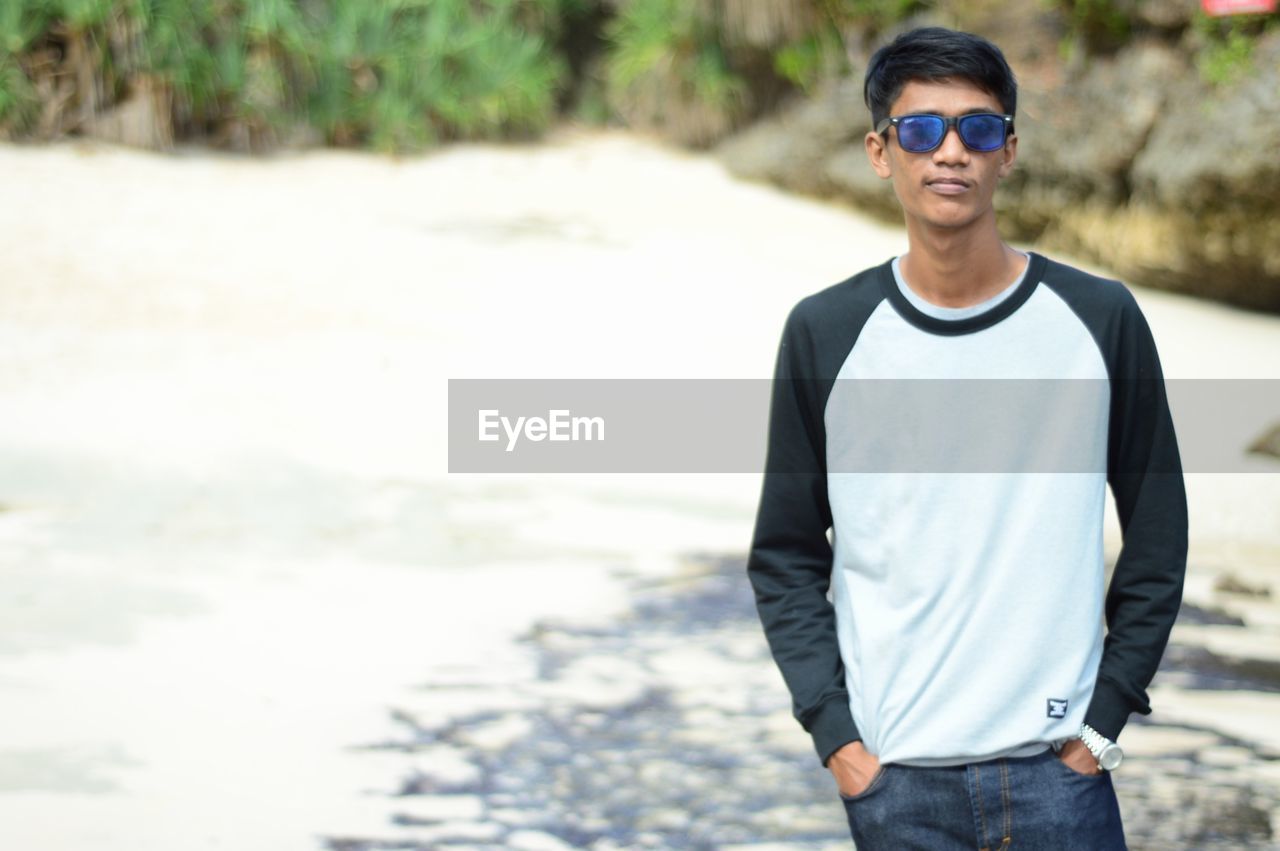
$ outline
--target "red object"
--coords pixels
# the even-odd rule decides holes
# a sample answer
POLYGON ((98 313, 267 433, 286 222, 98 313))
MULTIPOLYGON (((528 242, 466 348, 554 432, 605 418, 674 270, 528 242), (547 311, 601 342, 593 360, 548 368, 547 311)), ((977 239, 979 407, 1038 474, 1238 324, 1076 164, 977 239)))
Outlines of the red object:
POLYGON ((1259 13, 1274 13, 1277 9, 1277 0, 1202 0, 1201 4, 1204 12, 1212 16, 1222 16, 1259 13))

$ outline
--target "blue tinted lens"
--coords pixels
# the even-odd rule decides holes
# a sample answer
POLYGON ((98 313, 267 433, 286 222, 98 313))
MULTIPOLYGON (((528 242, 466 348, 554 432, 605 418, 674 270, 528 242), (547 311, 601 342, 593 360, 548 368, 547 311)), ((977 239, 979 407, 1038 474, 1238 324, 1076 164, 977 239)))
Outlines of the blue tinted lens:
POLYGON ((905 150, 911 152, 923 152, 936 148, 941 141, 947 125, 941 117, 929 115, 902 116, 897 125, 899 145, 905 150))
POLYGON ((990 114, 979 114, 961 117, 956 124, 962 141, 969 148, 979 151, 993 151, 1003 146, 1005 139, 1005 122, 1003 117, 990 114))

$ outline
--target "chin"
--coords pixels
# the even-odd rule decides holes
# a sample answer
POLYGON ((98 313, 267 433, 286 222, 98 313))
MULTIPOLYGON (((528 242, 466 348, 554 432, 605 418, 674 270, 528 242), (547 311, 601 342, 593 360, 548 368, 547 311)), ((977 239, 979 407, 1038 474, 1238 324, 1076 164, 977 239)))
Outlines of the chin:
POLYGON ((970 202, 952 202, 944 201, 940 204, 936 203, 921 204, 914 213, 915 217, 924 224, 934 227, 945 228, 959 228, 967 226, 982 218, 982 213, 970 202))
POLYGON ((925 226, 937 229, 961 229, 969 226, 980 219, 980 216, 966 215, 943 216, 935 215, 922 215, 916 216, 917 220, 925 226))

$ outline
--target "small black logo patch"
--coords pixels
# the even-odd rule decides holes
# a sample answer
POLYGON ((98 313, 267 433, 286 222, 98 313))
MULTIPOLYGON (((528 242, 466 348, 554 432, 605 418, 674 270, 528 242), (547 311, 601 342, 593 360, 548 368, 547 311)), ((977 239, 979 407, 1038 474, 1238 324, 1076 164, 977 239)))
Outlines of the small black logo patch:
POLYGON ((1067 715, 1068 703, 1068 699, 1057 699, 1049 698, 1047 701, 1047 716, 1051 718, 1063 718, 1067 715))

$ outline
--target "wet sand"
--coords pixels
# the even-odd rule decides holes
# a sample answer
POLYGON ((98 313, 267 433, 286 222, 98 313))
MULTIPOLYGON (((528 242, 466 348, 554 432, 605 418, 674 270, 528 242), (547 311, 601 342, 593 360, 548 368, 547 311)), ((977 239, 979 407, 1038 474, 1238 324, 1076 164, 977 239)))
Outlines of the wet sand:
MULTIPOLYGON (((483 847, 728 847, 766 839, 803 848, 842 847, 842 814, 834 798, 789 802, 804 831, 778 813, 740 823, 739 766, 821 796, 827 777, 809 771, 808 749, 758 631, 737 607, 705 654, 691 644, 697 620, 629 620, 649 588, 669 607, 699 593, 696 552, 730 560, 745 551, 759 485, 757 476, 447 476, 445 453, 446 379, 466 377, 768 377, 783 316, 798 298, 905 249, 905 234, 846 210, 731 180, 713 159, 668 149, 630 134, 564 131, 539 147, 470 145, 404 161, 333 151, 255 161, 188 151, 170 158, 82 145, 0 149, 11 202, 0 209, 0 564, 6 580, 0 639, 0 833, 17 848, 66 849, 421 847, 447 840, 483 847), (658 810, 602 796, 588 825, 545 821, 609 763, 609 784, 670 792, 679 760, 658 750, 610 764, 599 725, 620 712, 661 726, 631 731, 639 742, 674 723, 721 772, 707 775, 699 846, 679 821, 679 800, 658 810), (552 645, 611 622, 634 624, 613 641, 559 648, 566 668, 547 668, 552 645), (769 759, 717 748, 718 732, 730 721, 744 737, 768 731, 769 759), (612 663, 654 642, 682 650, 648 673, 612 663), (548 801, 531 795, 541 775, 585 753, 548 801), (548 719, 586 709, 600 714, 555 739, 548 719), (752 686, 724 688, 726 707, 693 711, 725 676, 752 686)), ((1221 680, 1230 665, 1193 654, 1156 681, 1153 724, 1126 732, 1127 743, 1157 771, 1163 758, 1184 759, 1166 787, 1133 800, 1176 802, 1211 778, 1234 807, 1249 788, 1263 801, 1235 821, 1276 824, 1277 695, 1263 671, 1221 680)), ((1188 479, 1194 527, 1188 601, 1248 623, 1180 623, 1174 641, 1228 660, 1275 660, 1280 629, 1280 476, 1195 474, 1188 479), (1224 571, 1272 590, 1270 599, 1214 591, 1224 571)), ((1280 377, 1280 320, 1139 290, 1170 377, 1280 377)))

